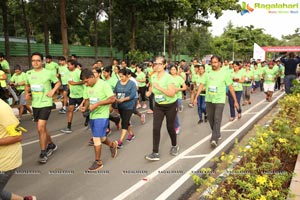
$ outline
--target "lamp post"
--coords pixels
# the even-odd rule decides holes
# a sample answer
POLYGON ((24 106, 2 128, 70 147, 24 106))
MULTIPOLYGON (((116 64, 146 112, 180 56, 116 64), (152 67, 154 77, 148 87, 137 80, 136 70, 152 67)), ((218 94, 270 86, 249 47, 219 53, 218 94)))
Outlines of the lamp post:
POLYGON ((244 41, 248 39, 246 38, 240 38, 242 39, 235 40, 233 41, 232 46, 232 60, 233 62, 235 58, 234 45, 234 44, 239 42, 240 41, 244 41))

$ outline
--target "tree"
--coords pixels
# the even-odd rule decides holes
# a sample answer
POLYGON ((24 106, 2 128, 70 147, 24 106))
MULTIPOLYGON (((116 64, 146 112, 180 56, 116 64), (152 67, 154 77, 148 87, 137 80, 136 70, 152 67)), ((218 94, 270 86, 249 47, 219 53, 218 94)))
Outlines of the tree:
POLYGON ((24 0, 21 0, 22 11, 23 13, 23 17, 26 33, 27 45, 28 61, 28 65, 30 68, 31 64, 31 60, 30 57, 31 53, 30 40, 30 33, 29 26, 26 13, 24 0))
POLYGON ((8 11, 7 0, 4 0, 1 4, 2 13, 3 23, 3 29, 5 41, 5 54, 7 59, 9 59, 10 55, 9 41, 8 26, 8 11))
POLYGON ((60 13, 61 27, 62 42, 63 46, 63 55, 67 58, 69 54, 68 39, 68 35, 67 31, 68 25, 67 27, 66 10, 66 0, 59 0, 60 13))

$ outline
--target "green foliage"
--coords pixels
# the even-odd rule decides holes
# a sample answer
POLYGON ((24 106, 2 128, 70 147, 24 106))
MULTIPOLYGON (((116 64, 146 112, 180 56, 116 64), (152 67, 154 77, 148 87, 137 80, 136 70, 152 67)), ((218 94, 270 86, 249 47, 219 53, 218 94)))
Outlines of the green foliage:
POLYGON ((131 52, 130 50, 126 56, 128 56, 130 60, 136 62, 136 63, 140 63, 144 61, 149 59, 150 58, 150 54, 148 52, 144 51, 142 52, 138 50, 131 50, 131 52))
POLYGON ((296 79, 295 78, 292 82, 293 86, 291 89, 292 93, 296 94, 299 93, 300 93, 300 84, 298 80, 296 79))
MULTIPOLYGON (((207 199, 258 199, 263 200, 286 199, 289 191, 290 180, 292 179, 295 162, 300 150, 300 124, 298 119, 300 118, 300 93, 287 95, 283 99, 279 101, 280 111, 274 118, 269 126, 256 127, 256 136, 248 141, 250 148, 243 147, 239 147, 239 152, 242 158, 231 171, 226 170, 228 175, 218 188, 207 195, 207 199)), ((198 178, 193 175, 193 179, 196 185, 201 185, 210 186, 216 184, 209 180, 209 175, 204 178, 198 178)), ((226 161, 230 164, 232 159, 229 155, 222 153, 221 157, 217 160, 226 161)))

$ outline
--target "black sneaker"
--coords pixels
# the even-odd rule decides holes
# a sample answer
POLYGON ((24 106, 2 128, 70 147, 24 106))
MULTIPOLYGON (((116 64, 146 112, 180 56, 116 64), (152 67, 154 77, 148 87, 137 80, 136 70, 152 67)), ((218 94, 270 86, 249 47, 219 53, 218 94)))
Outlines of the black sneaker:
POLYGON ((203 123, 203 119, 201 119, 198 121, 198 125, 199 124, 203 123))
POLYGON ((47 153, 43 153, 41 152, 39 157, 39 161, 41 164, 45 164, 47 161, 48 160, 47 153))
POLYGON ((103 166, 103 164, 101 160, 99 161, 94 161, 92 165, 91 166, 90 168, 89 166, 89 170, 92 171, 96 171, 102 168, 103 166))
POLYGON ((170 150, 170 154, 174 156, 177 156, 179 151, 179 147, 177 144, 176 146, 172 146, 170 150))
POLYGON ((159 153, 154 153, 154 152, 150 154, 146 156, 145 155, 145 159, 151 161, 159 161, 160 160, 160 156, 159 153))
POLYGON ((207 122, 208 120, 207 115, 205 115, 204 118, 204 122, 207 122))
POLYGON ((212 140, 211 143, 210 143, 212 148, 218 147, 217 146, 217 142, 214 140, 212 140))
POLYGON ((47 155, 48 157, 52 155, 53 152, 57 150, 58 147, 56 147, 58 146, 53 143, 52 143, 48 145, 46 151, 47 149, 47 155))
POLYGON ((70 128, 67 128, 59 130, 63 133, 69 134, 73 132, 72 131, 70 128))

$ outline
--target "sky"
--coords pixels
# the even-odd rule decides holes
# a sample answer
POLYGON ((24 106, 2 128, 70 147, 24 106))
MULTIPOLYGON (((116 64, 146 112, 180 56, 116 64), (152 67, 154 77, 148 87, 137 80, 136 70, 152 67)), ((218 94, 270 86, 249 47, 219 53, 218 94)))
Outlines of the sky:
POLYGON ((243 15, 243 16, 235 11, 223 11, 223 15, 218 19, 211 17, 212 25, 209 29, 214 36, 218 36, 222 34, 224 29, 228 24, 229 20, 233 23, 234 27, 241 26, 243 27, 252 25, 256 28, 264 28, 266 34, 269 34, 276 38, 281 39, 281 35, 286 35, 293 34, 296 28, 300 28, 300 0, 240 0, 239 3, 241 6, 243 1, 244 2, 254 9, 254 10, 243 15), (291 7, 293 8, 287 8, 281 9, 277 7, 280 6, 291 7), (271 6, 269 10, 261 7, 271 6), (272 7, 273 6, 277 6, 276 8, 272 7))

